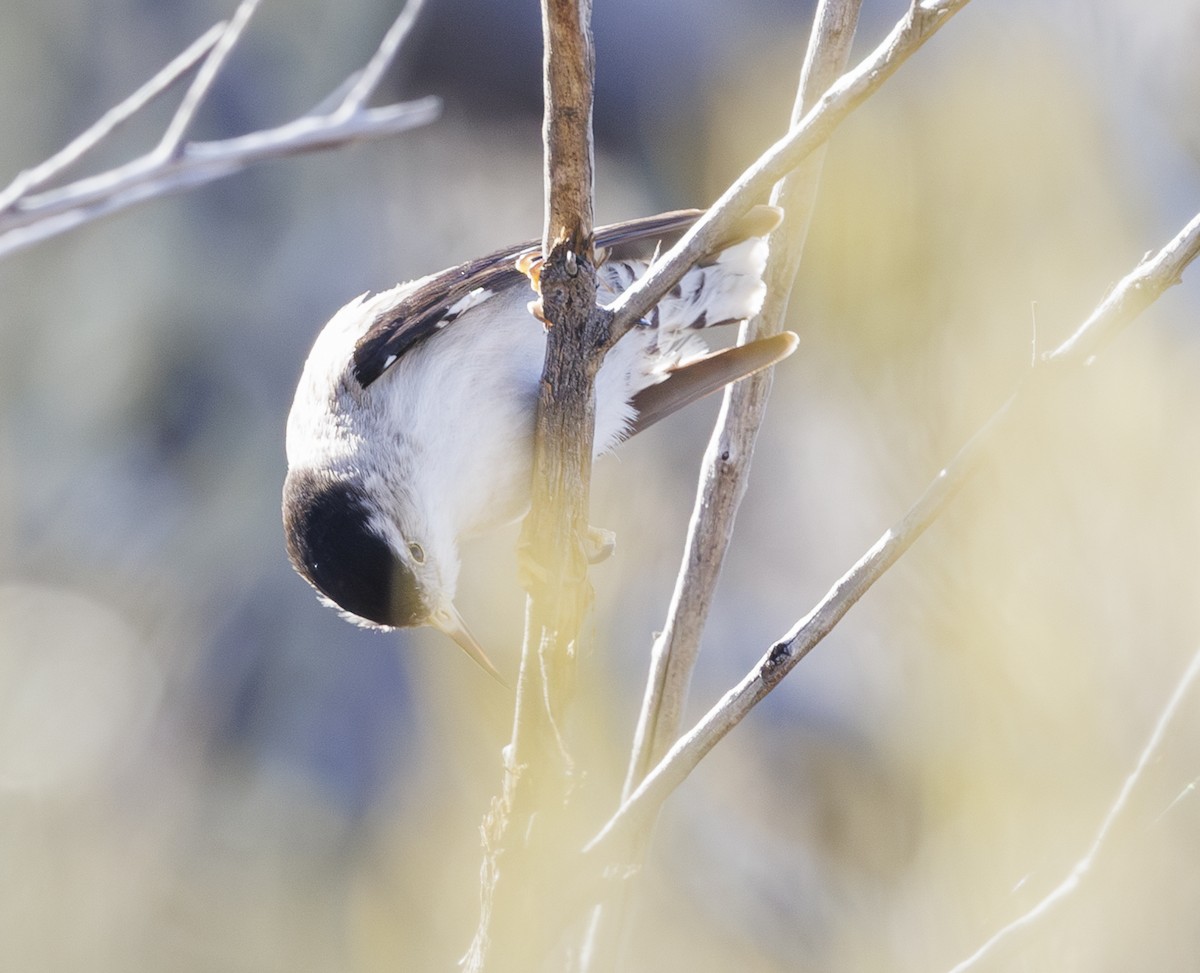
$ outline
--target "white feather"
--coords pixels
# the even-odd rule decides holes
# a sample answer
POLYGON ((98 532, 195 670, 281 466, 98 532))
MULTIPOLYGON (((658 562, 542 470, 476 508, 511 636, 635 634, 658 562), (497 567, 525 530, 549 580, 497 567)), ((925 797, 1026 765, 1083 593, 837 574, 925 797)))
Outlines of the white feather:
MULTIPOLYGON (((528 290, 514 286, 496 293, 477 288, 446 310, 455 323, 401 354, 365 391, 352 375, 354 345, 379 315, 423 281, 415 281, 372 297, 360 296, 338 311, 318 337, 303 370, 287 425, 287 456, 290 469, 316 469, 359 480, 372 505, 372 524, 397 552, 416 538, 427 552, 423 582, 438 587, 431 597, 453 599, 459 565, 457 543, 460 536, 485 530, 521 516, 528 504, 535 405, 545 349, 544 327, 527 312, 528 290)), ((612 449, 626 435, 635 414, 631 401, 637 392, 663 379, 670 369, 708 350, 693 328, 699 319, 711 324, 745 318, 759 311, 765 292, 761 280, 767 249, 765 240, 755 239, 732 246, 707 266, 693 268, 659 306, 653 327, 636 327, 610 351, 597 376, 595 454, 612 449)), ((600 269, 600 300, 608 302, 646 269, 641 262, 615 262, 600 269)))

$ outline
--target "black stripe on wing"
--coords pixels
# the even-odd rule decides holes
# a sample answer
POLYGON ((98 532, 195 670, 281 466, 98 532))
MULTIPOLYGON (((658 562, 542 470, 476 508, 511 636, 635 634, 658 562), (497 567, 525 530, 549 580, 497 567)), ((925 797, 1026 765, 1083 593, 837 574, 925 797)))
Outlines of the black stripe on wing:
MULTIPOLYGON (((517 259, 541 246, 535 240, 521 247, 504 249, 438 273, 427 279, 397 303, 380 313, 356 344, 353 357, 354 375, 364 389, 374 382, 407 351, 451 324, 463 313, 499 292, 522 283, 527 279, 516 267, 517 259)), ((602 227, 596 231, 596 246, 603 249, 610 258, 629 259, 635 256, 648 259, 659 242, 670 242, 698 218, 700 210, 684 210, 602 227), (646 253, 633 253, 639 244, 646 253)))
POLYGON ((354 374, 362 387, 366 388, 380 377, 398 358, 420 342, 453 322, 460 314, 501 290, 518 284, 523 278, 513 264, 521 251, 503 250, 432 275, 398 302, 380 313, 356 344, 353 357, 354 374))

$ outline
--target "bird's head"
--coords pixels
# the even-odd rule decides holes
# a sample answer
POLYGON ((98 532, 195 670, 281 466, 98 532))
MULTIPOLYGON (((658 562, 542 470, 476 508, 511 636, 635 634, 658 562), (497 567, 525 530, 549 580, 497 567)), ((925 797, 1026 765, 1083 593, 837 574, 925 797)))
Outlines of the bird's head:
POLYGON ((452 638, 468 655, 499 681, 505 682, 464 623, 452 601, 457 562, 444 565, 439 554, 445 547, 434 538, 411 536, 388 516, 355 478, 303 470, 291 470, 284 483, 283 516, 288 554, 294 567, 327 601, 360 624, 387 629, 431 625, 452 638))

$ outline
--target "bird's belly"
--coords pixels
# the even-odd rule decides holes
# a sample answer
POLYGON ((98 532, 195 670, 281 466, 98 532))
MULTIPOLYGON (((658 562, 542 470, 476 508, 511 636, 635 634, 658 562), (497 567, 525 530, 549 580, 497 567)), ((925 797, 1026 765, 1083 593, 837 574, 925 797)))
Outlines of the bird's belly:
POLYGON ((505 525, 523 516, 529 508, 532 453, 530 441, 502 456, 496 455, 464 472, 457 492, 459 509, 462 513, 460 535, 467 536, 482 533, 505 525))
MULTIPOLYGON (((454 532, 460 536, 484 532, 519 518, 529 509, 536 402, 545 352, 545 338, 541 325, 529 315, 517 314, 499 318, 483 315, 413 351, 384 379, 393 398, 389 411, 392 436, 411 443, 417 464, 434 463, 438 468, 425 478, 426 486, 442 497, 443 508, 453 510, 454 532), (435 349, 439 354, 433 363, 427 356, 435 349)), ((598 374, 594 452, 609 450, 621 438, 631 411, 629 404, 631 371, 642 350, 638 335, 627 336, 610 353, 598 374)))

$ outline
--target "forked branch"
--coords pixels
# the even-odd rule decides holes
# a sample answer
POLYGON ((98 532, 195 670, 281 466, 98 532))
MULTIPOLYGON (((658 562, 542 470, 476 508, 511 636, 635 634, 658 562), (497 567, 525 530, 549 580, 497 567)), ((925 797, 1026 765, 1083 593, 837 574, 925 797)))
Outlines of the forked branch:
POLYGON ((625 291, 609 308, 615 313, 613 328, 617 336, 630 328, 654 307, 693 264, 712 251, 751 206, 767 197, 775 183, 797 167, 811 152, 824 143, 847 116, 876 91, 969 0, 913 0, 908 11, 873 53, 829 88, 805 117, 746 170, 672 248, 663 254, 637 284, 625 291))
POLYGON ((365 69, 354 74, 321 107, 285 125, 219 141, 188 141, 190 127, 260 0, 243 0, 230 20, 214 26, 143 85, 50 159, 21 173, 0 194, 0 258, 135 204, 189 189, 235 173, 258 162, 392 135, 434 120, 441 105, 435 97, 371 108, 366 105, 410 30, 424 0, 409 0, 365 69), (156 147, 132 161, 54 188, 45 188, 146 107, 176 85, 199 64, 196 76, 156 147))
MULTIPOLYGON (((746 489, 755 443, 771 387, 771 368, 725 389, 719 415, 703 460, 691 521, 665 626, 654 641, 647 680, 622 795, 625 800, 678 736, 703 633, 739 506, 746 489)), ((742 325, 738 343, 781 332, 809 225, 824 157, 823 145, 774 188, 770 201, 784 210, 787 219, 772 235, 765 277, 767 296, 759 317, 742 325)), ((815 13, 790 124, 796 125, 846 68, 862 0, 821 0, 815 13)), ((623 882, 610 900, 594 915, 585 954, 589 973, 619 968, 619 954, 632 887, 623 882)), ((622 858, 632 864, 640 864, 650 837, 648 826, 622 858)))
MULTIPOLYGON (((627 796, 672 743, 678 733, 691 676, 722 563, 732 535, 736 513, 747 484, 754 447, 771 387, 772 370, 764 370, 726 389, 720 412, 704 458, 693 513, 666 625, 655 641, 648 683, 625 785, 627 796)), ((823 145, 774 188, 770 201, 784 210, 787 219, 772 236, 766 273, 767 297, 759 317, 742 325, 739 343, 782 331, 793 281, 797 272, 815 200, 824 154, 823 145)), ((817 10, 792 117, 794 126, 845 68, 856 27, 861 0, 822 0, 817 10)))
POLYGON ((977 465, 980 457, 1013 417, 1017 403, 1034 393, 1041 384, 1057 381, 1061 376, 1088 363, 1104 341, 1149 307, 1167 288, 1180 281, 1184 269, 1200 254, 1200 213, 1160 250, 1147 256, 1109 292, 1083 324, 1060 346, 1044 356, 1027 379, 935 478, 901 522, 883 534, 867 552, 789 632, 771 646, 755 666, 695 726, 676 743, 589 844, 586 852, 601 869, 623 842, 651 819, 668 795, 685 779, 698 762, 831 631, 841 618, 938 517, 977 465))

